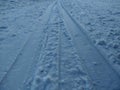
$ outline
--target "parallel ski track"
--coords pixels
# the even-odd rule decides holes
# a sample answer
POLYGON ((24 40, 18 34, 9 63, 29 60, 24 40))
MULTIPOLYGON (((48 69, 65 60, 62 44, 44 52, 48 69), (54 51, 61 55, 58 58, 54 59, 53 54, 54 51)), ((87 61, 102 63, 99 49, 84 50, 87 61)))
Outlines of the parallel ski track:
MULTIPOLYGON (((84 71, 85 70, 85 73, 87 73, 88 76, 88 79, 92 85, 95 83, 93 81, 92 78, 89 76, 88 69, 86 67, 83 60, 81 57, 78 58, 81 60, 81 63, 82 63, 81 65, 82 65, 84 71)), ((76 46, 74 45, 74 41, 73 41, 72 35, 70 34, 69 31, 66 30, 66 31, 69 35, 71 37, 71 43, 73 46, 76 46)), ((75 47, 75 49, 79 57, 79 55, 77 51, 77 48, 75 47)), ((97 90, 95 88, 93 88, 93 86, 92 86, 92 90, 97 90)), ((59 64, 59 68, 61 68, 61 65, 59 64)), ((61 15, 61 18, 62 18, 62 15, 61 15)), ((59 71, 61 71, 60 69, 59 71)), ((64 19, 63 22, 64 22, 64 19)), ((61 39, 60 42, 61 42, 61 39)), ((60 33, 61 34, 61 32, 60 33)), ((59 3, 59 2, 58 2, 59 3)), ((60 13, 60 12, 59 13, 60 13)), ((65 26, 66 27, 66 26, 65 26)), ((60 37, 61 38, 61 37, 60 37)), ((61 46, 60 46, 61 47, 61 46)), ((60 62, 59 62, 60 63, 60 62)), ((60 73, 60 72, 59 72, 60 73)), ((59 89, 58 90, 59 90, 59 89)))
MULTIPOLYGON (((20 51, 17 55, 15 59, 10 67, 6 73, 3 77, 0 82, 0 86, 2 84, 5 79, 9 74, 13 68, 16 63, 18 62, 19 58, 20 56, 21 58, 21 55, 24 50, 27 46, 27 45, 30 41, 31 40, 31 36, 32 36, 34 32, 30 34, 28 38, 25 42, 23 46, 20 50, 20 51)), ((61 55, 61 29, 59 32, 59 39, 58 54, 58 90, 60 90, 60 86, 61 74, 61 57, 60 59, 61 55)), ((89 42, 90 45, 96 49, 96 50, 105 61, 106 62, 109 67, 110 65, 111 70, 115 71, 114 72, 115 73, 116 73, 119 78, 120 78, 119 74, 116 72, 112 66, 111 68, 111 66, 108 62, 108 61, 105 57, 98 49, 92 42, 89 38, 90 37, 86 34, 87 33, 81 30, 82 34, 86 37, 89 42)), ((41 47, 40 50, 41 50, 39 58, 39 60, 42 56, 42 52, 46 46, 46 44, 48 37, 47 33, 44 34, 46 35, 42 35, 42 43, 41 41, 42 45, 39 47, 41 47)), ((58 4, 59 2, 60 4, 64 10, 68 15, 71 19, 76 25, 77 26, 81 28, 81 27, 71 16, 67 11, 63 5, 59 0, 58 4)), ((49 16, 49 19, 46 24, 47 25, 49 23, 50 17, 52 14, 52 8, 49 16)), ((84 60, 82 60, 82 64, 85 65, 83 67, 87 70, 85 71, 89 71, 88 70, 84 63, 84 60)), ((55 1, 52 7, 53 8, 56 3, 56 1, 55 1)), ((90 76, 90 81, 92 82, 92 77, 90 76)), ((91 75, 89 73, 90 72, 86 72, 88 73, 88 75, 91 75)), ((70 35, 71 37, 72 39, 72 35, 70 35)), ((73 43, 75 42, 73 41, 72 41, 73 43)), ((48 28, 47 26, 46 28, 48 28)))
MULTIPOLYGON (((45 27, 43 31, 44 34, 42 36, 41 46, 40 53, 38 59, 39 60, 42 60, 40 59, 44 56, 42 52, 43 52, 46 46, 48 39, 48 34, 46 30, 49 28, 49 24, 50 18, 51 17, 53 13, 52 14, 53 10, 53 7, 54 9, 56 2, 57 4, 56 0, 55 0, 51 8, 47 22, 45 25, 45 27)), ((31 89, 29 90, 34 90, 34 87, 31 86, 31 89)), ((33 74, 33 80, 34 78, 36 75, 36 70, 34 76, 33 74)), ((37 61, 38 65, 35 66, 38 67, 39 67, 39 61, 38 62, 37 61)), ((34 83, 34 79, 32 82, 32 84, 33 86, 35 82, 34 83)))
MULTIPOLYGON (((58 84, 57 90, 62 90, 60 89, 60 84, 61 82, 60 81, 61 81, 61 30, 60 30, 60 24, 58 25, 59 28, 58 29, 59 31, 58 32, 59 32, 59 36, 58 37, 59 38, 59 43, 58 43, 59 45, 58 45, 58 52, 57 53, 58 53, 58 57, 57 58, 58 60, 57 61, 58 61, 58 67, 57 68, 58 68, 58 81, 57 81, 57 84, 58 84)), ((46 46, 47 39, 48 37, 47 37, 48 36, 47 33, 46 34, 44 38, 46 39, 44 41, 46 41, 44 42, 43 48, 42 48, 43 50, 40 51, 43 51, 46 46), (46 37, 46 38, 45 37, 46 37)), ((41 59, 43 55, 40 56, 41 59)), ((56 2, 56 5, 57 5, 57 2, 56 2)), ((49 21, 48 21, 48 24, 49 24, 49 21)), ((58 9, 58 8, 57 9, 58 9)), ((52 10, 51 10, 52 11, 52 10)), ((52 13, 52 12, 51 13, 52 13)), ((49 27, 49 26, 48 26, 49 27)))
MULTIPOLYGON (((58 27, 59 32, 58 30, 59 34, 59 37, 58 35, 59 40, 58 45, 59 43, 58 47, 57 51, 58 50, 57 54, 58 52, 58 58, 57 56, 58 61, 57 59, 58 64, 57 69, 58 67, 58 78, 57 83, 58 85, 57 90, 61 90, 60 87, 61 73, 61 37, 60 24, 58 25, 59 29, 58 27)), ((39 58, 40 61, 41 59, 44 55, 42 53, 44 50, 46 46, 46 44, 48 40, 48 34, 50 33, 45 33, 44 37, 43 38, 43 42, 41 52, 39 58)), ((49 18, 48 23, 45 25, 48 25, 45 30, 50 27, 49 26, 50 17, 49 18)), ((53 12, 53 8, 51 11, 51 15, 50 16, 52 16, 53 12)), ((58 14, 60 13, 56 12, 54 13, 58 13, 58 14)), ((34 81, 32 84, 34 85, 34 81)), ((55 6, 56 5, 52 6, 55 7, 55 6)), ((30 89, 33 90, 33 88, 30 89)), ((57 1, 56 4, 57 6, 57 1)), ((57 7, 56 9, 58 9, 57 7)), ((54 23, 53 22, 53 24, 54 24, 54 23)), ((34 76, 35 78, 35 75, 34 76)))
MULTIPOLYGON (((17 62, 18 62, 19 58, 20 56, 21 58, 21 55, 24 50, 27 46, 27 45, 30 41, 32 36, 34 33, 35 32, 32 32, 27 39, 23 45, 19 52, 15 58, 15 59, 7 71, 3 77, 0 82, 0 84, 1 86, 3 82, 9 74, 14 67, 17 62)), ((52 6, 55 4, 53 1, 52 6)), ((49 7, 48 6, 48 8, 49 8, 49 7)), ((47 11, 47 10, 46 9, 46 11, 47 11)), ((49 16, 50 18, 50 15, 49 16)))
POLYGON ((3 77, 0 82, 0 86, 4 80, 8 75, 14 66, 17 62, 19 58, 24 50, 24 49, 29 41, 30 41, 30 37, 33 35, 31 33, 25 42, 20 50, 15 58, 15 59, 7 71, 3 77))
MULTIPOLYGON (((103 56, 106 61, 116 73, 119 73, 118 74, 120 77, 120 73, 118 72, 116 71, 118 70, 115 70, 114 66, 113 68, 109 61, 106 55, 104 55, 104 52, 101 52, 103 51, 98 48, 97 48, 98 47, 94 45, 96 49, 98 49, 99 53, 103 56)), ((77 0, 76 1, 79 6, 79 4, 80 2, 77 0)), ((84 28, 80 22, 78 22, 79 23, 80 23, 84 30, 85 26, 84 28)), ((90 36, 86 34, 86 32, 83 33, 85 33, 87 37, 88 37, 90 36)), ((77 20, 76 22, 77 24, 77 20)), ((89 12, 90 12, 90 11, 89 10, 89 12)), ((88 16, 89 16, 89 15, 88 14, 88 16)), ((91 41, 91 43, 92 43, 92 42, 91 41)))
MULTIPOLYGON (((72 17, 65 8, 62 2, 63 1, 58 1, 59 5, 65 12, 69 17, 70 19, 71 17, 71 20, 75 23, 78 28, 82 28, 83 29, 79 31, 82 32, 82 33, 86 38, 89 43, 90 46, 94 48, 97 52, 103 59, 107 64, 109 68, 110 66, 111 72, 112 70, 115 74, 115 76, 116 74, 119 79, 120 79, 120 78, 119 74, 115 71, 113 67, 111 67, 111 66, 108 62, 108 61, 105 57, 99 50, 92 42, 89 37, 86 33, 84 30, 83 32, 84 28, 79 25, 72 17)), ((92 80, 92 82, 94 82, 94 81, 90 74, 89 73, 89 72, 86 65, 83 63, 85 63, 83 59, 82 62, 82 63, 87 71, 88 75, 90 76, 90 80, 92 80)), ((71 35, 71 37, 72 37, 72 36, 71 35)), ((74 41, 73 40, 73 42, 74 42, 74 41)), ((74 44, 74 46, 75 46, 75 45, 74 44)), ((76 49, 77 51, 77 48, 76 49)), ((95 83, 93 83, 93 84, 94 84, 95 83)), ((95 87, 94 88, 95 90, 95 87)))
MULTIPOLYGON (((84 30, 84 27, 82 27, 83 30, 80 31, 86 36, 87 39, 87 38, 91 46, 93 46, 97 51, 104 59, 106 62, 111 68, 114 72, 117 73, 120 78, 120 76, 119 73, 116 72, 115 69, 110 64, 105 56, 103 55, 102 52, 94 45, 90 38, 89 38, 89 35, 86 34, 85 30, 84 30), (84 31, 83 30, 84 30, 84 31)), ((77 23, 77 21, 70 15, 69 12, 65 9, 65 7, 63 6, 63 4, 60 5, 61 5, 71 19, 76 25, 77 26, 81 28, 81 26, 77 23)))

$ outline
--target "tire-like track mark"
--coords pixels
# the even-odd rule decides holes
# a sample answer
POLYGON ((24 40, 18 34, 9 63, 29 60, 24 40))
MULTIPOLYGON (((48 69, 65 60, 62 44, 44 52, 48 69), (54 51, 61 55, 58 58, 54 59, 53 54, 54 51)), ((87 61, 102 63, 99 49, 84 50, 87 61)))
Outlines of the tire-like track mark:
MULTIPOLYGON (((40 38, 40 35, 38 34, 38 36, 35 35, 37 34, 35 33, 41 33, 38 31, 36 32, 31 33, 25 42, 23 46, 18 54, 12 64, 3 77, 0 82, 0 88, 3 90, 2 88, 5 87, 3 85, 7 82, 5 82, 9 76, 9 74, 13 71, 11 70, 15 68, 13 67, 17 64, 18 60, 20 60, 21 58, 25 58, 23 57, 24 55, 22 57, 22 53, 27 51, 25 51, 29 46, 30 48, 30 44, 33 39, 34 42, 34 38, 37 38, 39 39, 40 38), (39 37, 39 38, 38 38, 38 37, 39 37)), ((49 13, 52 7, 55 3, 54 3, 48 7, 48 10, 46 10, 46 14, 44 19, 43 22, 44 23, 46 23, 49 18, 49 13)), ((14 71, 13 72, 14 74, 14 71)))
POLYGON ((84 60, 84 64, 86 65, 89 75, 94 82, 94 88, 97 90, 112 90, 116 89, 116 90, 120 89, 120 78, 118 74, 110 65, 106 60, 104 57, 94 45, 93 45, 88 36, 84 33, 84 29, 78 24, 76 22, 69 14, 65 8, 62 3, 62 1, 60 1, 58 2, 60 9, 61 13, 63 14, 64 20, 66 24, 67 28, 71 34, 71 36, 72 36, 76 47, 80 57, 82 57, 84 60))

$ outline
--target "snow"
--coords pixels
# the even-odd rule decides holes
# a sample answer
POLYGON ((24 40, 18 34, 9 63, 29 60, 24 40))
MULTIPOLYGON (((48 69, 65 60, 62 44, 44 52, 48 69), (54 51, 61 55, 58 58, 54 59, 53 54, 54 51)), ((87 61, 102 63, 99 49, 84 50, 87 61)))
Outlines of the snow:
POLYGON ((0 90, 120 90, 120 9, 120 0, 19 0, 0 0, 0 90))
POLYGON ((120 66, 119 68, 120 62, 120 58, 119 60, 118 56, 120 52, 120 33, 120 16, 119 12, 120 6, 120 1, 116 1, 108 0, 104 1, 100 0, 95 0, 97 1, 91 0, 92 1, 87 0, 81 1, 83 0, 76 0, 76 2, 73 1, 75 0, 71 0, 71 3, 69 0, 65 0, 63 1, 65 5, 67 10, 69 10, 68 12, 72 15, 81 26, 85 28, 84 29, 94 43, 105 56, 116 70, 117 70, 118 74, 120 71, 120 66))

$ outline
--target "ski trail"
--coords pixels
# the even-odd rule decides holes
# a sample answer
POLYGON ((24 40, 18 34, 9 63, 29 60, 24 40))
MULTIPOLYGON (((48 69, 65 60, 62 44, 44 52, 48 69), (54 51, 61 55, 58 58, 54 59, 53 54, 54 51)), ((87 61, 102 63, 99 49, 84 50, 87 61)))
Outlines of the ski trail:
MULTIPOLYGON (((27 74, 26 73, 25 67, 29 67, 33 60, 34 60, 33 58, 34 54, 36 51, 36 49, 34 48, 39 47, 36 45, 38 45, 39 39, 41 36, 38 34, 41 33, 40 29, 39 31, 35 32, 32 33, 26 41, 24 45, 21 49, 19 53, 16 57, 16 58, 12 64, 9 69, 3 77, 1 81, 0 82, 0 88, 3 90, 9 90, 10 88, 14 88, 14 89, 11 90, 16 90, 15 88, 18 88, 17 86, 11 86, 15 83, 13 82, 16 81, 18 83, 17 81, 22 81, 20 79, 16 80, 15 79, 17 77, 20 77, 21 74, 24 73, 23 75, 27 74), (30 55, 32 57, 26 57, 30 55), (27 62, 26 60, 31 60, 27 62), (24 63, 26 65, 21 65, 24 63), (11 81, 11 79, 13 79, 15 80, 11 81), (30 48, 33 47, 33 49, 30 48), (9 80, 10 78, 10 81, 7 80, 9 80), (35 44, 36 42, 37 44, 35 44), (20 69, 20 71, 18 70, 20 69), (34 43, 31 43, 32 42, 34 43), (18 72, 19 71, 19 74, 18 72), (16 77, 15 76, 16 74, 16 77)), ((44 18, 43 23, 46 23, 47 21, 47 17, 49 16, 49 12, 51 8, 53 5, 53 3, 48 9, 46 12, 48 14, 44 16, 48 16, 44 18)), ((23 78, 22 80, 25 78, 21 77, 23 78)), ((18 85, 20 84, 16 84, 18 85)))
MULTIPOLYGON (((24 9, 21 9, 17 11, 16 12, 15 14, 13 14, 13 16, 17 16, 15 15, 16 13, 20 12, 19 13, 21 12, 23 14, 18 15, 19 16, 19 20, 18 17, 16 18, 18 19, 15 23, 13 20, 14 24, 17 23, 17 24, 20 23, 20 24, 23 23, 23 26, 20 27, 22 27, 26 26, 28 28, 26 29, 28 30, 24 30, 25 28, 22 28, 22 30, 18 30, 20 29, 19 27, 21 26, 16 25, 12 26, 14 25, 8 25, 6 26, 7 25, 3 26, 5 27, 1 26, 5 29, 10 29, 10 31, 6 32, 8 34, 3 35, 4 37, 4 39, 2 43, 3 48, 0 53, 1 64, 0 73, 0 83, 4 77, 5 76, 6 76, 8 70, 9 73, 9 69, 12 68, 12 65, 13 67, 15 62, 16 64, 16 59, 20 56, 20 52, 22 52, 22 51, 32 35, 32 31, 29 30, 32 29, 36 29, 34 30, 39 29, 35 27, 35 24, 30 27, 30 25, 25 24, 28 23, 29 19, 28 21, 29 18, 31 20, 29 16, 27 18, 27 13, 23 12, 25 11, 27 12, 30 10, 28 9, 33 9, 34 11, 35 7, 31 6, 31 7, 24 8, 26 9, 22 12, 23 11, 20 11, 24 9), (24 23, 22 20, 24 16, 25 20, 24 23), (15 27, 17 27, 18 26, 17 30, 15 27), (23 15, 23 16, 20 15, 24 14, 23 15), (7 68, 6 66, 7 64, 7 68)), ((36 22, 40 22, 36 20, 36 19, 34 20, 33 21, 32 23, 31 21, 32 25, 34 21, 36 22)), ((36 24, 36 26, 40 26, 38 25, 36 24)), ((36 16, 31 17, 33 18, 36 16)), ((40 13, 39 10, 38 13, 40 13)), ((33 15, 35 14, 30 14, 33 15)))
MULTIPOLYGON (((91 31, 90 33, 87 29, 84 28, 86 28, 85 25, 82 25, 84 24, 78 21, 83 20, 82 18, 79 20, 76 19, 79 17, 79 14, 77 18, 75 14, 74 15, 72 11, 71 14, 68 10, 69 15, 73 18, 76 23, 80 25, 77 26, 81 26, 83 30, 83 32, 87 37, 93 45, 98 51, 101 55, 102 56, 105 58, 106 62, 106 63, 110 64, 111 67, 114 71, 115 69, 115 73, 116 71, 119 75, 120 76, 119 70, 117 69, 116 68, 113 64, 114 63, 111 63, 109 59, 111 59, 106 56, 107 54, 105 56, 105 52, 104 52, 92 42, 91 41, 93 40, 90 40, 89 36, 90 37, 91 37, 91 33, 90 35, 91 31)), ((80 2, 77 0, 76 1, 76 2, 71 1, 70 3, 72 4, 68 5, 72 7, 70 8, 74 8, 74 7, 71 6, 75 5, 75 9, 76 8, 79 7, 80 2)), ((85 8, 85 12, 88 13, 90 13, 90 10, 86 10, 85 8)), ((80 8, 79 10, 77 9, 76 13, 79 12, 81 12, 80 8)), ((88 17, 91 17, 89 16, 91 15, 87 14, 88 17)), ((67 3, 70 1, 65 2, 67 3)), ((104 38, 103 36, 102 38, 104 38)), ((66 10, 67 10, 67 9, 66 8, 66 10)), ((99 31, 99 30, 98 29, 98 31, 99 31)), ((100 30, 100 32, 101 32, 101 31, 100 30)), ((100 39, 100 38, 99 37, 99 39, 100 39)))
POLYGON ((71 39, 72 39, 69 34, 66 30, 65 25, 64 27, 64 22, 62 22, 61 25, 62 26, 61 29, 61 78, 60 82, 61 80, 60 87, 61 89, 59 90, 75 90, 73 89, 80 90, 93 90, 93 86, 92 83, 93 85, 92 81, 90 81, 89 75, 87 73, 85 69, 83 63, 82 65, 81 59, 78 55, 76 51, 75 47, 74 47, 71 39))
MULTIPOLYGON (((40 48, 39 48, 39 53, 37 54, 37 57, 35 56, 36 59, 33 59, 36 60, 36 62, 34 62, 35 64, 34 66, 32 65, 33 67, 31 67, 32 70, 30 70, 31 72, 28 73, 32 73, 32 75, 30 74, 29 77, 28 76, 26 82, 24 83, 25 84, 23 90, 33 90, 34 88, 32 87, 32 84, 34 84, 35 83, 36 84, 36 82, 33 82, 34 81, 33 79, 34 77, 31 78, 31 76, 34 76, 34 73, 35 73, 36 69, 37 66, 39 66, 39 64, 38 64, 40 61, 39 61, 44 56, 42 52, 43 52, 43 49, 45 48, 48 40, 48 37, 47 34, 45 33, 46 32, 46 30, 48 28, 46 24, 44 29, 44 28, 42 33, 43 35, 42 35, 42 40, 40 41, 40 48), (32 89, 30 89, 32 87, 32 89), (34 70, 32 71, 32 70, 34 70), (31 81, 31 80, 33 80, 31 81), (43 55, 43 56, 42 56, 43 55), (37 64, 37 65, 36 64, 37 64), (33 82, 33 83, 32 82, 33 82)), ((38 77, 35 77, 35 81, 38 81, 37 83, 39 83, 39 78, 38 77)), ((48 21, 47 22, 49 21, 50 18, 48 18, 48 21)), ((52 9, 53 6, 51 8, 52 9)), ((51 11, 48 11, 51 12, 51 11)), ((50 17, 50 14, 49 17, 50 17)))
POLYGON ((16 63, 21 54, 21 51, 22 53, 27 43, 29 42, 31 35, 29 35, 29 36, 24 43, 21 49, 20 50, 20 51, 16 57, 15 58, 15 59, 9 68, 6 72, 2 79, 1 78, 0 84, 1 86, 1 84, 9 73, 13 67, 16 63))
POLYGON ((51 16, 47 24, 46 23, 47 27, 44 31, 45 33, 44 37, 45 39, 43 45, 42 44, 42 49, 40 54, 39 61, 37 66, 38 66, 34 76, 33 77, 31 88, 30 90, 37 90, 41 89, 42 90, 56 90, 58 85, 57 86, 58 75, 57 64, 58 60, 57 62, 58 56, 58 51, 57 51, 59 43, 58 39, 59 37, 58 29, 59 25, 58 25, 59 23, 57 15, 56 6, 54 6, 51 12, 51 16))
POLYGON ((47 24, 48 26, 45 30, 44 41, 42 47, 42 49, 40 55, 37 69, 33 78, 31 81, 32 83, 28 85, 32 86, 27 90, 64 90, 71 89, 69 90, 79 89, 77 90, 82 89, 91 90, 92 86, 89 81, 88 77, 81 66, 81 64, 80 60, 74 50, 72 45, 71 44, 71 42, 67 36, 66 38, 67 33, 65 32, 63 28, 64 26, 63 21, 61 20, 62 18, 59 13, 58 10, 57 5, 55 5, 51 13, 52 13, 50 19, 47 24), (67 51, 72 51, 72 53, 71 53, 67 51), (67 65, 70 67, 65 67, 67 65), (72 47, 69 47, 69 45, 72 46, 72 47), (65 47, 67 44, 67 48, 65 47), (70 62, 70 63, 67 62, 71 61, 70 62), (66 39, 67 37, 67 41, 66 39), (71 58, 72 56, 72 60, 71 58), (74 74, 75 72, 75 76, 74 74))
MULTIPOLYGON (((58 31, 59 35, 59 42, 58 45, 59 43, 58 50, 58 90, 61 90, 60 84, 61 82, 61 23, 60 24, 59 33, 58 31)), ((61 20, 59 21, 61 22, 61 20)), ((58 8, 57 7, 57 9, 58 9, 58 8)))
POLYGON ((120 83, 120 79, 119 75, 115 72, 113 68, 111 68, 111 67, 105 59, 97 49, 91 42, 84 32, 84 31, 72 18, 67 12, 63 5, 61 3, 63 2, 59 1, 58 3, 60 8, 59 10, 60 10, 63 16, 67 29, 69 29, 69 33, 70 32, 76 47, 80 57, 82 57, 84 59, 84 63, 86 66, 90 77, 91 77, 94 82, 94 88, 97 90, 107 90, 120 89, 119 87, 120 83))

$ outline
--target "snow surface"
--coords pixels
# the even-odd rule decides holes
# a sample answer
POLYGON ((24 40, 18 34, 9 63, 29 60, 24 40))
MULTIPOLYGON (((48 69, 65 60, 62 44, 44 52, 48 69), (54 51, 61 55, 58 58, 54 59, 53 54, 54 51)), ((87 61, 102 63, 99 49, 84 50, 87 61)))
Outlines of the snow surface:
POLYGON ((120 90, 120 0, 0 0, 0 90, 120 90))

